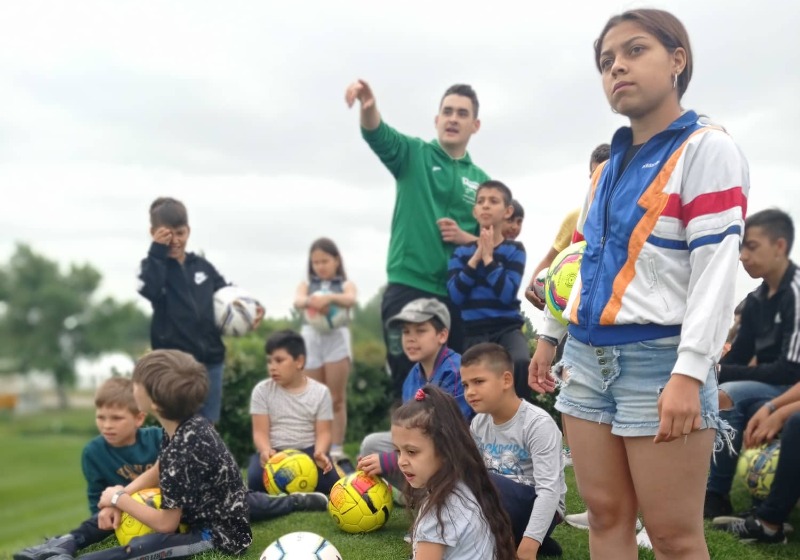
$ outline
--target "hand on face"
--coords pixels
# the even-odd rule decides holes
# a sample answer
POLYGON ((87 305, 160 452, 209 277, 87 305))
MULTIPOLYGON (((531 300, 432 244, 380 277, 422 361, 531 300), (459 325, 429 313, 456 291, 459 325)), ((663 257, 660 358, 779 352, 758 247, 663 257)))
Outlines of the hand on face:
POLYGON ((166 227, 162 226, 153 231, 152 236, 153 241, 160 244, 166 245, 170 245, 172 238, 173 234, 171 229, 166 227))

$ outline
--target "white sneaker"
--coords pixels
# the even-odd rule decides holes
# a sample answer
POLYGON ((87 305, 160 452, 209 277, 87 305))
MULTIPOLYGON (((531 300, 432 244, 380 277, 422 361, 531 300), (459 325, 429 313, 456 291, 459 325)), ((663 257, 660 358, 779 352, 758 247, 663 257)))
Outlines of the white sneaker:
POLYGON ((566 515, 564 519, 567 524, 573 527, 584 530, 589 530, 588 511, 585 511, 580 513, 574 514, 566 515))
MULTIPOLYGON (((569 525, 576 528, 584 530, 589 530, 588 511, 565 516, 564 520, 569 525)), ((643 527, 641 522, 637 517, 636 526, 636 531, 641 531, 643 527)))
POLYGON ((636 539, 638 547, 652 550, 652 544, 648 535, 646 528, 642 528, 637 535, 636 539))
POLYGON ((572 466, 573 462, 571 454, 571 449, 568 447, 562 447, 562 462, 564 467, 572 466))

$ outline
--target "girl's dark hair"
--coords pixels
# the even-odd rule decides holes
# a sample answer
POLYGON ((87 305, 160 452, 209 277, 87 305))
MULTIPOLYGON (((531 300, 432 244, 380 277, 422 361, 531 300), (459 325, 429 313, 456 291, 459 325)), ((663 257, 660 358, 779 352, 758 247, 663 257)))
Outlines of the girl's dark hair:
POLYGON ((311 254, 316 250, 320 250, 338 259, 338 264, 336 272, 336 276, 340 277, 342 280, 346 280, 346 273, 344 268, 343 259, 336 244, 331 239, 323 237, 318 239, 313 242, 309 250, 308 271, 308 279, 312 280, 314 276, 313 266, 311 260, 311 254))
MULTIPOLYGON (((491 481, 486 467, 454 398, 436 386, 427 385, 422 388, 425 397, 421 400, 412 399, 397 409, 392 416, 392 424, 408 429, 418 429, 432 439, 436 455, 441 461, 442 467, 428 481, 424 500, 421 505, 417 518, 429 512, 435 512, 441 530, 444 526, 441 516, 441 511, 448 496, 453 492, 458 481, 462 481, 472 492, 495 540, 497 553, 494 560, 516 560, 517 554, 509 517, 502 506, 497 492, 491 481)), ((408 503, 412 504, 416 495, 406 482, 404 489, 408 503)))
POLYGON ((595 60, 598 70, 602 73, 600 65, 600 56, 602 49, 602 43, 609 30, 619 24, 627 21, 635 23, 652 35, 671 53, 678 48, 683 48, 686 53, 686 63, 685 67, 678 77, 677 85, 678 99, 680 100, 688 87, 692 74, 693 66, 691 49, 688 34, 682 22, 669 12, 655 9, 637 9, 628 11, 616 16, 611 17, 606 24, 594 45, 595 60))

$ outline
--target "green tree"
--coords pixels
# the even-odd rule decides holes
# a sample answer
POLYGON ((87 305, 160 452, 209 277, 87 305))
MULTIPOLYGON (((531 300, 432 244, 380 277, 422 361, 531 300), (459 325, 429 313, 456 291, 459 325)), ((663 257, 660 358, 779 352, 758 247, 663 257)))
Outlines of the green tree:
POLYGON ((92 357, 107 351, 117 350, 134 354, 142 351, 148 344, 148 318, 132 303, 119 304, 109 297, 96 304, 91 299, 101 280, 101 274, 89 264, 72 265, 63 273, 56 262, 34 252, 28 245, 19 244, 8 263, 0 268, 0 336, 4 342, 0 350, 3 355, 4 370, 26 373, 36 369, 53 373, 61 407, 67 407, 66 389, 75 381, 74 363, 78 357, 92 357))

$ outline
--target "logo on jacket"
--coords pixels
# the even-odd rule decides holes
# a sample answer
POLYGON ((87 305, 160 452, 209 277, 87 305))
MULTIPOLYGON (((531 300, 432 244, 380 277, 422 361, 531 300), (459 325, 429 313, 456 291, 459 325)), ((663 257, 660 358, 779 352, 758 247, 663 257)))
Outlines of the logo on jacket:
POLYGON ((462 184, 466 187, 473 190, 474 191, 476 191, 479 185, 479 183, 475 181, 473 181, 466 177, 462 177, 462 184))
POLYGON ((442 168, 439 166, 433 166, 432 169, 433 172, 440 171, 442 168))
POLYGON ((660 160, 658 160, 658 161, 646 163, 642 166, 643 169, 652 168, 653 168, 660 164, 660 160))
POLYGON ((199 271, 195 273, 194 279, 196 284, 199 285, 203 283, 208 278, 206 274, 202 271, 199 271))

